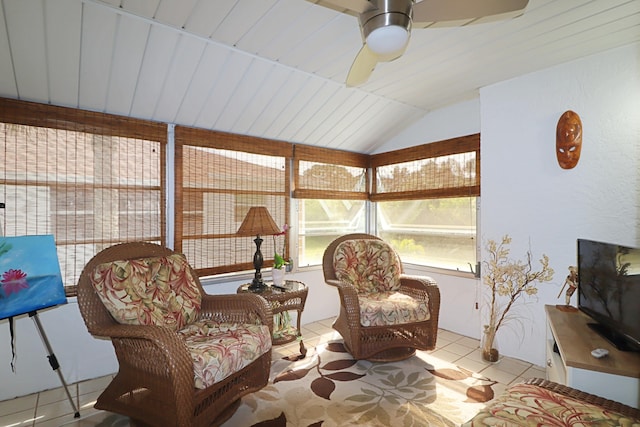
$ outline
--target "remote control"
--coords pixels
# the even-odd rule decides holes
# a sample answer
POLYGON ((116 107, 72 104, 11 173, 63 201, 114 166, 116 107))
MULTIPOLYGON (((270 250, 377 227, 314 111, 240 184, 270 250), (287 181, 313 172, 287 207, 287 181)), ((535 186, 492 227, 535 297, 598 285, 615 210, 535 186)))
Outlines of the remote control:
POLYGON ((609 353, 609 351, 605 349, 599 348, 595 349, 591 352, 591 354, 592 356, 599 359, 600 358, 602 358, 608 355, 609 353))

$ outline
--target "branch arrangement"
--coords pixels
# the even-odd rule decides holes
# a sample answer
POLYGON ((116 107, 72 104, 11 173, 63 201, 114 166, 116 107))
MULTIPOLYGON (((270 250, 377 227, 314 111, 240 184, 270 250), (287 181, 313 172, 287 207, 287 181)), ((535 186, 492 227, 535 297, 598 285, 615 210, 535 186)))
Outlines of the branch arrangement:
MULTIPOLYGON (((510 319, 507 314, 511 308, 519 299, 538 294, 537 283, 547 282, 552 280, 555 271, 549 266, 549 257, 543 254, 540 260, 541 266, 539 270, 534 270, 531 251, 527 251, 525 261, 509 259, 511 238, 506 234, 499 243, 493 240, 489 240, 486 245, 488 259, 484 261, 486 274, 483 275, 483 282, 491 289, 489 308, 490 308, 488 324, 484 325, 485 340, 483 348, 483 354, 493 349, 493 344, 496 334, 500 327, 510 319)), ((493 357, 485 357, 488 361, 493 357)))

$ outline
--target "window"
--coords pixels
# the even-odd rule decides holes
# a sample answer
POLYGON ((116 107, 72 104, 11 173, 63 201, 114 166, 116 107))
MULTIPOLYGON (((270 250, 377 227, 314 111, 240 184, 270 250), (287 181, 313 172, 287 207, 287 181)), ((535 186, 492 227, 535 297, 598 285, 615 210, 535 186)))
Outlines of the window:
MULTIPOLYGON (((184 253, 200 276, 254 269, 252 263, 255 246, 252 238, 235 235, 250 206, 266 206, 275 222, 281 227, 289 222, 290 164, 292 144, 193 128, 176 127, 176 218, 175 249, 184 253)), ((275 251, 274 239, 263 236, 264 241, 261 248, 265 260, 264 266, 271 265, 275 251)), ((289 256, 285 241, 285 257, 289 256)))
POLYGON ((11 236, 22 235, 53 234, 56 243, 63 279, 68 295, 74 295, 77 280, 83 267, 99 251, 114 244, 129 241, 147 241, 164 244, 165 218, 164 214, 165 180, 164 167, 166 136, 166 126, 158 124, 71 109, 0 99, 0 202, 5 205, 0 211, 0 234, 11 236))
POLYGON ((324 250, 331 241, 343 234, 366 231, 366 212, 368 181, 367 168, 368 156, 360 154, 343 152, 306 146, 295 146, 294 167, 295 184, 294 197, 298 198, 299 217, 298 221, 298 266, 321 265, 324 250))
POLYGON ((480 193, 479 178, 479 135, 468 136, 373 156, 374 190, 371 199, 376 201, 377 234, 391 244, 399 254, 404 262, 455 270, 470 271, 470 267, 476 265, 476 211, 477 197, 480 193))

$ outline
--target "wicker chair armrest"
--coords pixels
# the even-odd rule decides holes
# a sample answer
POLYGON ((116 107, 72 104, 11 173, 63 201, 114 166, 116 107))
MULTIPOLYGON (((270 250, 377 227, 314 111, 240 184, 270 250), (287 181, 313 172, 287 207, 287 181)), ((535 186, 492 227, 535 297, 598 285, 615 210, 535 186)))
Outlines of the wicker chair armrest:
POLYGON ((148 340, 163 346, 175 346, 180 342, 180 346, 186 348, 182 340, 176 332, 166 327, 151 325, 138 325, 120 324, 116 323, 111 325, 98 326, 92 331, 92 335, 114 339, 137 339, 148 340))
POLYGON ((273 331, 273 316, 271 307, 266 300, 258 295, 249 293, 241 294, 211 295, 204 295, 202 300, 201 313, 201 317, 211 319, 218 322, 225 323, 258 323, 269 326, 271 334, 273 331))
POLYGON ((351 284, 341 281, 335 281, 338 288, 341 304, 341 309, 345 310, 348 324, 352 328, 360 328, 360 307, 356 288, 351 284))
POLYGON ((430 298, 435 291, 439 291, 436 283, 430 278, 426 276, 417 276, 401 275, 400 280, 400 287, 399 292, 409 295, 415 298, 424 300, 430 298))
POLYGON ((426 295, 428 300, 429 310, 434 319, 438 319, 441 299, 440 292, 437 283, 431 278, 427 276, 415 276, 402 274, 400 278, 401 282, 400 292, 411 296, 415 298, 424 300, 426 295))
POLYGON ((101 327, 97 327, 95 336, 108 337, 113 341, 119 361, 125 360, 131 365, 142 371, 155 372, 159 365, 164 367, 174 383, 178 377, 183 381, 188 381, 191 388, 195 387, 193 376, 193 363, 186 344, 176 332, 164 327, 152 325, 127 325, 118 324, 101 327), (149 362, 151 356, 154 361, 151 365, 149 362))
POLYGON ((340 280, 334 279, 327 279, 326 278, 325 283, 332 286, 338 287, 340 283, 340 280))

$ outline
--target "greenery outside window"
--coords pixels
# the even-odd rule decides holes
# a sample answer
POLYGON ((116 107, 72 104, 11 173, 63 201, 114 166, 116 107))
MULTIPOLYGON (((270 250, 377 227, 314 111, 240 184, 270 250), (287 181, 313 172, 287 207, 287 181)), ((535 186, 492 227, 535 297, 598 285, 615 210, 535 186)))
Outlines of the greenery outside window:
POLYGON ((294 176, 295 182, 294 197, 298 199, 298 266, 311 266, 321 264, 324 250, 331 241, 345 233, 366 232, 367 196, 369 180, 367 171, 368 159, 366 155, 305 146, 296 146, 294 157, 294 176))
POLYGON ((476 259, 476 197, 466 197, 464 198, 445 198, 418 200, 377 202, 377 234, 395 248, 404 262, 453 270, 470 271, 470 265, 475 267, 476 259))
POLYGON ((377 234, 391 244, 405 262, 453 270, 470 271, 473 265, 475 269, 477 254, 476 220, 477 212, 477 199, 480 194, 480 148, 479 134, 462 137, 372 156, 372 170, 374 177, 371 199, 376 202, 376 218, 377 234))

